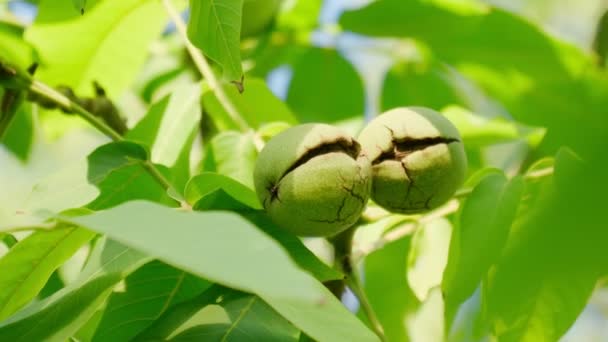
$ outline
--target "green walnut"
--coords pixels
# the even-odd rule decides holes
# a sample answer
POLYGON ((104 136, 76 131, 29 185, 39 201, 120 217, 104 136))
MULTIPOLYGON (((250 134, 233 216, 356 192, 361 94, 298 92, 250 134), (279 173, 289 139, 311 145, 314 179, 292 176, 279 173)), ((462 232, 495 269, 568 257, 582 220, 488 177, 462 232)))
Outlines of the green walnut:
POLYGON ((282 0, 244 0, 243 7, 241 29, 241 36, 244 37, 254 36, 259 34, 269 27, 281 6, 282 0))
POLYGON ((275 223, 288 231, 301 236, 332 236, 346 229, 358 220, 368 200, 371 189, 371 165, 369 159, 362 154, 360 144, 352 137, 335 127, 324 124, 304 124, 289 128, 272 138, 260 153, 255 166, 254 175, 255 188, 259 199, 269 216, 275 223))
POLYGON ((423 212, 437 207, 446 202, 464 182, 467 166, 466 154, 458 131, 448 119, 431 109, 415 107, 407 108, 397 108, 384 113, 373 120, 363 129, 358 138, 364 152, 371 161, 372 165, 373 183, 371 197, 378 205, 392 212, 411 214, 423 212))

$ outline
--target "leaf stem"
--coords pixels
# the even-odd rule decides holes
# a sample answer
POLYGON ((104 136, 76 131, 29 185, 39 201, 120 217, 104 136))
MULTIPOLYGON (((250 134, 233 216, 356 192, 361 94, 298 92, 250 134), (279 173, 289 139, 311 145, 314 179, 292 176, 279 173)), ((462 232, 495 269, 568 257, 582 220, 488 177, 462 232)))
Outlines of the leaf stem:
MULTIPOLYGON (((368 319, 372 329, 381 340, 385 341, 384 331, 380 322, 377 318, 371 305, 361 285, 356 267, 353 263, 352 254, 352 244, 354 234, 358 225, 356 224, 343 232, 331 238, 330 241, 334 248, 334 267, 345 275, 344 282, 357 298, 363 311, 368 319)), ((338 297, 340 294, 334 292, 338 297)), ((338 289, 341 287, 334 287, 338 289)))
POLYGON ((210 88, 214 93, 220 103, 224 108, 230 117, 243 132, 249 131, 249 127, 247 123, 240 114, 225 92, 206 59, 198 48, 197 48, 189 41, 185 22, 173 6, 169 0, 161 0, 167 12, 176 26, 176 28, 182 39, 186 48, 198 69, 204 78, 208 83, 210 88))

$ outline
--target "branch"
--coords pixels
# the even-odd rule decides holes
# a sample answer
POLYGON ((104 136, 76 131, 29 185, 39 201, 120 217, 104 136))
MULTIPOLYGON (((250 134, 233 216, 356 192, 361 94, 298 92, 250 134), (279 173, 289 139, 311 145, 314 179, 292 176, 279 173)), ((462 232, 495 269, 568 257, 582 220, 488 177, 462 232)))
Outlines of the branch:
POLYGON ((188 38, 186 25, 179 13, 175 9, 169 0, 161 0, 165 8, 175 25, 183 41, 186 48, 198 69, 204 78, 209 84, 210 89, 214 92, 219 102, 223 106, 227 113, 240 129, 244 132, 250 131, 247 123, 243 118, 225 93, 223 88, 213 72, 209 64, 199 49, 194 46, 189 40, 188 38))
MULTIPOLYGON (((8 90, 29 91, 30 93, 45 99, 55 104, 63 110, 77 114, 98 130, 116 142, 124 141, 122 136, 103 121, 58 91, 42 82, 36 80, 29 75, 12 68, 0 62, 0 80, 11 86, 6 88, 8 90)), ((171 184, 162 174, 151 161, 146 160, 143 165, 145 170, 166 190, 170 188, 171 184)))

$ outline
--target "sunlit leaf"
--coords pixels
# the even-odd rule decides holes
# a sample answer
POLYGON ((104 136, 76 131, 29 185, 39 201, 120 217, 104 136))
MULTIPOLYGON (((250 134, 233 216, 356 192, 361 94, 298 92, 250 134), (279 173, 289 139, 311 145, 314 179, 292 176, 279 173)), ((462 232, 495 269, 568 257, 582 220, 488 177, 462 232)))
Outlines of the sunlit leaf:
MULTIPOLYGON (((159 35, 164 27, 166 15, 158 1, 121 0, 101 1, 82 16, 78 13, 70 19, 52 22, 39 20, 26 30, 26 39, 36 48, 41 60, 41 66, 37 76, 53 85, 58 82, 75 88, 76 94, 92 94, 92 82, 97 81, 113 97, 121 94, 132 81, 145 60, 150 42, 159 35)), ((52 0, 43 0, 40 6, 41 10, 40 16, 44 16, 44 10, 53 7, 56 1, 52 0)), ((72 7, 69 12, 75 12, 72 7)))
POLYGON ((188 37, 193 44, 203 51, 204 54, 222 66, 225 77, 232 81, 240 81, 242 74, 243 74, 239 47, 241 27, 243 0, 212 0, 206 1, 190 0, 190 19, 188 25, 188 37))
MULTIPOLYGON (((255 78, 248 78, 245 83, 246 89, 245 93, 239 94, 237 89, 233 86, 226 86, 223 88, 239 113, 248 124, 254 129, 271 122, 282 121, 291 124, 297 123, 296 118, 287 105, 275 96, 270 90, 263 80, 255 78)), ((240 129, 230 117, 213 92, 209 88, 204 88, 202 100, 206 112, 212 119, 217 128, 222 130, 231 129, 240 129)))
POLYGON ((448 251, 452 230, 452 226, 448 220, 444 218, 440 218, 418 228, 412 239, 408 257, 407 278, 409 285, 413 292, 420 301, 425 301, 431 289, 441 284, 442 277, 448 258, 448 251))
POLYGON ((253 136, 247 132, 245 134, 232 131, 225 131, 213 138, 207 147, 205 158, 203 162, 203 170, 215 172, 234 179, 252 189, 254 188, 253 183, 253 171, 258 153, 253 140, 253 136))

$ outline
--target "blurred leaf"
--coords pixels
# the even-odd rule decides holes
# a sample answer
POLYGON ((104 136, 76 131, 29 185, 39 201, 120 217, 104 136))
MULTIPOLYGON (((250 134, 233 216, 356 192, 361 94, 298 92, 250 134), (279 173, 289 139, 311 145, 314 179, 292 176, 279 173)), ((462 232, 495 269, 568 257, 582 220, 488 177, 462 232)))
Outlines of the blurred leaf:
POLYGON ((598 56, 599 60, 599 65, 605 68, 608 61, 608 11, 605 11, 598 22, 593 44, 593 47, 598 56))
POLYGON ((265 124, 259 127, 257 134, 266 142, 268 141, 278 134, 292 126, 288 123, 284 122, 270 122, 272 123, 265 124))
MULTIPOLYGON (((92 209, 97 210, 111 207, 135 199, 146 199, 163 203, 174 203, 167 195, 165 190, 145 169, 143 164, 147 159, 147 152, 138 144, 126 141, 106 144, 98 148, 88 156, 88 180, 99 188, 100 194, 96 199, 87 205, 92 209)), ((166 176, 169 172, 160 165, 156 165, 166 176)))
POLYGON ((113 288, 119 281, 149 260, 146 256, 119 244, 105 239, 100 239, 92 252, 87 265, 78 280, 44 300, 33 303, 6 320, 0 322, 0 336, 7 340, 14 341, 64 341, 72 336, 80 327, 84 325, 111 293, 113 288))
POLYGON ((499 169, 491 167, 478 170, 470 176, 468 177, 463 186, 463 188, 473 189, 483 180, 487 177, 494 174, 504 175, 503 171, 499 169))
POLYGON ((23 40, 23 28, 0 21, 0 60, 24 70, 32 64, 35 60, 35 53, 32 47, 28 43, 23 40))
POLYGON ((340 19, 340 23, 344 29, 367 35, 416 38, 428 44, 439 57, 457 65, 478 64, 497 70, 504 67, 504 74, 515 72, 535 78, 557 78, 566 76, 570 67, 580 67, 582 61, 568 60, 571 65, 566 64, 562 57, 583 58, 581 53, 554 40, 537 27, 525 20, 503 10, 485 5, 477 5, 470 2, 460 2, 465 11, 447 7, 437 1, 412 0, 408 1, 392 0, 380 0, 360 9, 345 12, 340 19), (431 23, 441 23, 441 25, 431 25, 431 23))
POLYGON ((384 80, 382 91, 382 103, 381 107, 383 111, 398 107, 407 106, 422 106, 439 110, 449 105, 459 104, 466 107, 467 103, 448 71, 447 68, 436 62, 429 61, 419 62, 409 61, 395 64, 388 72, 384 80))
POLYGON ((0 230, 9 230, 17 228, 35 227, 40 225, 54 214, 72 208, 80 207, 95 199, 99 193, 96 187, 90 184, 87 178, 87 165, 85 160, 72 164, 52 174, 38 182, 34 186, 8 193, 0 199, 2 206, 0 206, 0 230), (24 189, 32 190, 23 192, 24 189))
POLYGON ((292 325, 278 314, 258 297, 249 295, 228 289, 220 289, 216 288, 210 288, 211 293, 205 293, 194 300, 180 305, 168 315, 154 324, 158 325, 137 340, 155 340, 190 341, 202 339, 212 341, 247 341, 251 340, 268 341, 297 341, 299 331, 292 325))
POLYGON ((0 321, 9 316, 33 299, 44 286, 54 271, 84 244, 96 234, 86 230, 74 227, 55 228, 50 231, 37 231, 18 243, 5 255, 0 259, 0 266, 5 272, 0 273, 0 321))
POLYGON ((383 326, 387 341, 410 341, 404 322, 405 318, 415 310, 420 303, 412 291, 406 278, 407 266, 407 257, 411 242, 411 236, 406 236, 383 247, 367 256, 364 262, 364 273, 365 277, 364 288, 374 310, 383 326))
POLYGON ((77 10, 82 14, 84 14, 85 9, 86 5, 86 0, 72 0, 74 7, 77 10))
MULTIPOLYGON (((160 3, 155 1, 123 0, 108 0, 100 2, 83 16, 77 13, 75 17, 60 21, 47 22, 39 19, 26 30, 26 38, 38 51, 41 61, 41 67, 37 75, 42 80, 54 86, 58 81, 73 88, 77 94, 92 94, 92 82, 96 81, 104 87, 110 98, 119 96, 133 80, 146 58, 151 41, 160 34, 165 24, 165 14, 160 3)), ((44 11, 55 6, 56 0, 41 0, 39 16, 45 16, 44 11)))
POLYGON ((253 182, 253 172, 258 152, 255 146, 252 135, 248 133, 245 134, 232 131, 226 131, 215 136, 207 147, 203 163, 203 171, 212 171, 231 178, 245 185, 251 189, 254 189, 253 182))
POLYGON ((563 142, 583 147, 586 143, 571 128, 569 123, 575 120, 597 140, 602 129, 598 122, 603 116, 601 108, 605 107, 605 96, 608 92, 608 80, 594 70, 589 57, 575 47, 555 40, 526 20, 503 10, 469 2, 451 2, 449 7, 444 2, 415 0, 408 1, 391 0, 380 0, 362 8, 344 13, 339 21, 344 29, 373 36, 412 38, 427 44, 439 59, 454 65, 466 76, 472 79, 503 104, 518 121, 535 126, 544 126, 550 128, 543 149, 552 151, 563 142), (583 114, 579 108, 586 108, 583 114))
MULTIPOLYGON (((446 308, 446 313, 451 316, 455 313, 458 305, 471 296, 491 265, 498 261, 515 217, 524 187, 524 183, 522 177, 516 177, 509 181, 503 174, 493 174, 486 175, 466 199, 460 213, 459 221, 452 235, 449 252, 447 265, 443 275, 442 290, 446 308)), ((453 317, 447 317, 449 325, 453 317)))
POLYGON ((204 172, 190 179, 186 187, 185 194, 186 199, 190 204, 194 204, 207 195, 217 190, 222 189, 230 196, 253 209, 262 209, 256 194, 253 190, 233 179, 216 173, 208 172, 204 172))
POLYGON ((75 8, 75 2, 86 2, 85 10, 88 12, 91 8, 98 4, 101 0, 78 0, 54 2, 39 0, 28 1, 38 4, 39 12, 36 17, 36 20, 41 23, 50 23, 64 21, 77 18, 81 16, 80 8, 75 8))
POLYGON ((241 25, 241 37, 246 37, 259 35, 272 26, 275 17, 280 8, 283 1, 281 0, 243 0, 243 6, 242 11, 243 15, 241 25))
MULTIPOLYGON (((22 103, 15 114, 0 141, 1 144, 8 149, 20 159, 25 162, 28 158, 32 147, 34 137, 32 111, 32 106, 26 103, 22 103)), ((0 90, 0 97, 2 93, 0 90)))
MULTIPOLYGON (((263 80, 255 78, 248 78, 245 84, 247 90, 240 95, 234 86, 224 86, 225 92, 243 118, 252 128, 256 129, 264 124, 277 121, 283 121, 293 125, 298 122, 286 104, 284 103, 273 94, 263 80)), ((203 95, 202 99, 205 110, 210 115, 218 129, 222 130, 233 129, 235 130, 239 128, 233 121, 218 100, 213 91, 206 86, 203 91, 203 95)))
POLYGON ((188 36, 191 42, 200 49, 211 59, 220 65, 226 78, 232 81, 240 81, 243 74, 241 63, 240 50, 240 38, 243 0, 216 0, 204 1, 190 0, 190 19, 188 25, 188 36))
POLYGON ((365 111, 365 95, 362 81, 355 68, 335 50, 316 48, 311 48, 298 59, 293 66, 293 76, 290 83, 287 98, 287 103, 295 112, 300 122, 334 122, 349 119, 355 116, 362 116, 365 111))
POLYGON ((444 218, 439 218, 419 227, 413 235, 408 257, 407 278, 410 287, 418 299, 424 303, 431 289, 441 284, 442 276, 447 262, 450 239, 452 232, 452 226, 448 220, 444 218))
POLYGON ((259 296, 283 316, 315 339, 332 341, 345 339, 351 341, 376 340, 374 334, 346 310, 336 298, 320 283, 307 273, 299 269, 279 245, 250 224, 231 213, 215 212, 181 212, 151 203, 133 201, 115 208, 84 217, 65 219, 78 223, 149 253, 163 261, 210 280, 241 290, 254 293, 259 296))
POLYGON ((444 314, 444 307, 440 289, 438 288, 434 288, 429 291, 428 298, 419 306, 418 310, 407 319, 405 323, 408 329, 411 341, 445 341, 444 314))
MULTIPOLYGON (((500 262, 494 266, 484 286, 485 290, 484 303, 487 321, 501 341, 525 341, 558 340, 569 328, 584 308, 596 284, 599 275, 604 274, 608 264, 605 254, 605 242, 608 236, 601 220, 602 207, 595 194, 606 191, 605 183, 597 180, 603 178, 602 172, 596 171, 597 165, 603 165, 598 159, 593 159, 594 163, 588 164, 563 149, 556 157, 554 178, 550 172, 545 178, 534 179, 533 183, 527 182, 522 204, 527 210, 520 210, 508 239, 500 262)), ((543 160, 539 164, 550 165, 549 160, 543 160)))
POLYGON ((292 7, 283 12, 280 13, 277 19, 277 26, 282 29, 283 27, 300 31, 310 30, 318 26, 320 12, 323 4, 322 0, 297 0, 292 2, 292 7))
POLYGON ((458 128, 464 143, 468 148, 480 147, 512 141, 523 138, 527 139, 529 144, 533 146, 537 145, 542 139, 544 132, 542 129, 529 128, 500 117, 495 117, 491 119, 485 118, 474 114, 463 108, 455 106, 450 106, 442 111, 445 116, 458 128))
POLYGON ((130 275, 124 280, 126 291, 122 292, 114 292, 109 298, 94 336, 93 341, 107 341, 111 340, 120 341, 131 340, 150 325, 172 306, 191 299, 209 286, 208 282, 177 269, 157 261, 145 265, 130 275))

